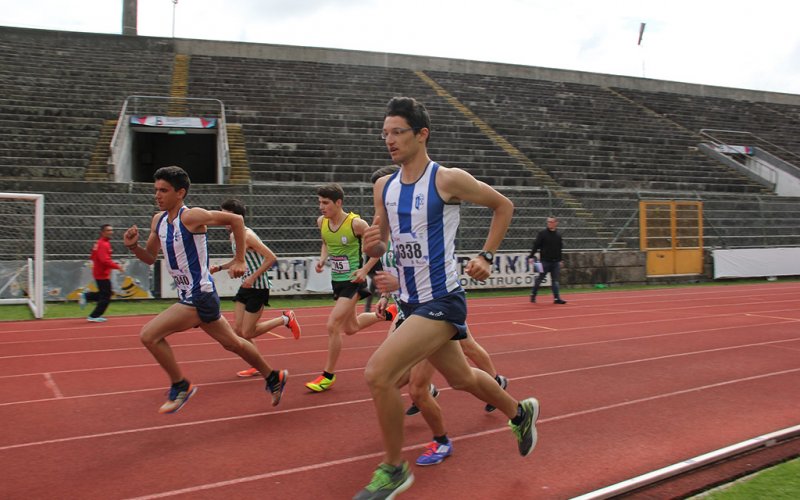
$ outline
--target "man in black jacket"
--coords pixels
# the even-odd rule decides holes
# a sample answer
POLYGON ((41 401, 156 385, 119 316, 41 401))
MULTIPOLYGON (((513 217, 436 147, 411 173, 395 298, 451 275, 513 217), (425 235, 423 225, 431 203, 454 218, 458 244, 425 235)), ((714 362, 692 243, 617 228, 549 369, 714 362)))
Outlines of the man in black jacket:
POLYGON ((530 259, 534 259, 537 252, 539 251, 542 268, 535 279, 530 298, 530 302, 535 303, 537 294, 539 287, 549 272, 551 278, 551 287, 555 304, 566 304, 566 301, 562 300, 559 291, 559 285, 560 269, 562 265, 562 254, 563 244, 561 234, 557 231, 558 219, 553 216, 547 217, 547 228, 538 233, 529 256, 530 259))

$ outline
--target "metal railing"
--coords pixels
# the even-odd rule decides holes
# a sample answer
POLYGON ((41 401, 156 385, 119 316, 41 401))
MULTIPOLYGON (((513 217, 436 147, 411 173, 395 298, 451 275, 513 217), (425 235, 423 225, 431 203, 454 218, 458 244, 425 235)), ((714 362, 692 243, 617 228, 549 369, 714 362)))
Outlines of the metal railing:
POLYGON ((757 136, 749 132, 718 129, 701 129, 699 134, 709 140, 711 144, 717 151, 725 156, 745 170, 751 172, 762 179, 766 181, 774 188, 778 179, 778 172, 776 168, 765 161, 752 155, 747 155, 747 161, 743 162, 736 158, 739 154, 746 154, 740 148, 741 142, 736 145, 732 145, 726 140, 718 136, 723 135, 730 137, 741 137, 747 140, 747 145, 754 147, 759 146, 763 148, 762 144, 768 145, 771 150, 779 150, 785 154, 796 156, 794 153, 757 136))

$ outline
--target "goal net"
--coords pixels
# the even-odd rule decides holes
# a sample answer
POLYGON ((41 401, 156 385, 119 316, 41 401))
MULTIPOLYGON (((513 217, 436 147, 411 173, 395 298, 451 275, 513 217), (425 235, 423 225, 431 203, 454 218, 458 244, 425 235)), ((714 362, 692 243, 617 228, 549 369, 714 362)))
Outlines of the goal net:
POLYGON ((28 304, 35 318, 42 318, 44 314, 44 290, 43 281, 44 259, 44 195, 23 193, 0 193, 0 272, 0 304, 28 304))

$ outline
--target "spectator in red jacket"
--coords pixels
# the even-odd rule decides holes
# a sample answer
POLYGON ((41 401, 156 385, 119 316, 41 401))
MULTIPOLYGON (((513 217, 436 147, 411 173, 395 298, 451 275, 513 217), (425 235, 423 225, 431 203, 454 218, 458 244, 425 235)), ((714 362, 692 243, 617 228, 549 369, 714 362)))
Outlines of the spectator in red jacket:
POLYGON ((109 224, 103 224, 100 230, 100 236, 94 245, 90 257, 93 265, 92 270, 98 290, 97 292, 82 292, 79 296, 79 302, 82 309, 89 301, 96 302, 96 307, 86 319, 90 322, 105 322, 106 318, 102 317, 110 302, 112 292, 110 274, 113 269, 122 270, 121 266, 112 260, 112 249, 110 241, 113 234, 113 227, 109 224))

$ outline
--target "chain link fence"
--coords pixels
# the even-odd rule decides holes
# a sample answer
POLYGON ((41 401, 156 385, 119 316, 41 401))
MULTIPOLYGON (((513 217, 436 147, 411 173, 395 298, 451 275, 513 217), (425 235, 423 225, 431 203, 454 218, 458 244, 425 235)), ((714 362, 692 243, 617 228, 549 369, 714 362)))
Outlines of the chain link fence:
MULTIPOLYGON (((515 203, 515 215, 500 251, 528 251, 536 233, 545 227, 545 219, 551 215, 558 216, 567 251, 637 250, 639 246, 639 201, 687 199, 703 202, 704 244, 707 248, 735 248, 779 246, 800 246, 800 199, 765 195, 651 192, 620 190, 563 190, 557 192, 542 188, 501 186, 496 188, 515 203)), ((135 223, 147 237, 152 216, 156 211, 151 184, 127 185, 110 184, 116 192, 45 192, 45 255, 48 260, 86 259, 102 224, 111 224, 117 229, 112 244, 116 253, 125 254, 121 239, 123 230, 135 223)), ((279 256, 316 256, 320 249, 320 238, 316 223, 319 213, 315 183, 263 183, 246 186, 195 185, 190 188, 187 205, 215 209, 228 197, 240 198, 248 207, 247 222, 279 256)), ((0 241, 0 260, 18 260, 30 254, 33 223, 21 208, 7 202, 0 206, 0 223, 4 228, 0 241)), ((486 236, 491 218, 491 211, 465 202, 462 209, 456 249, 463 253, 480 251, 486 236)), ((345 193, 344 208, 371 222, 373 214, 372 185, 367 183, 344 184, 345 193)), ((209 238, 212 257, 222 257, 230 253, 227 232, 222 228, 210 228, 209 238)))

